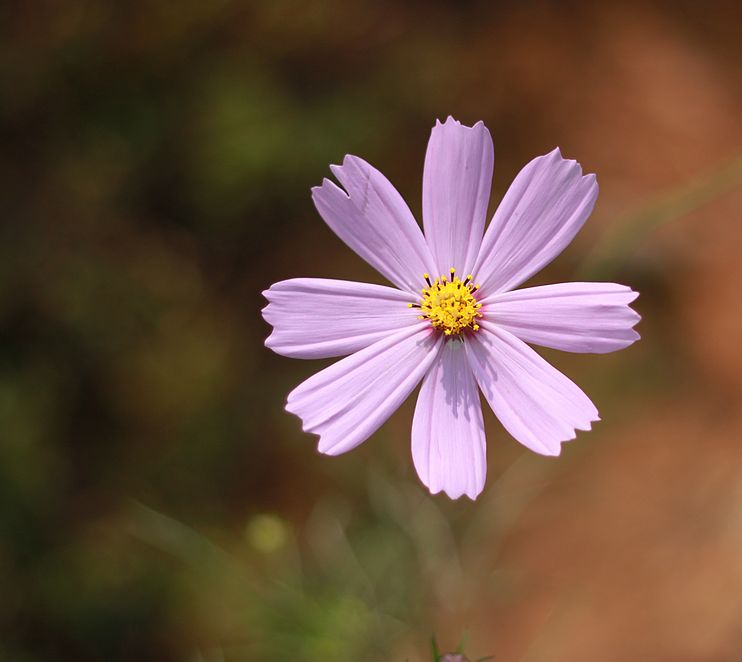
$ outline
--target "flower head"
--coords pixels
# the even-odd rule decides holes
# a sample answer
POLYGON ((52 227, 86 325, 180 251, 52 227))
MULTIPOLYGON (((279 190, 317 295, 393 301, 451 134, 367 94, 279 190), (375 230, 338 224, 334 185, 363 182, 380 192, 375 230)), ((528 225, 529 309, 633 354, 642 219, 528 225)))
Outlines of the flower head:
POLYGON ((335 280, 298 278, 279 282, 263 293, 269 301, 262 314, 274 329, 265 344, 279 354, 299 358, 346 357, 312 376, 289 393, 286 409, 301 418, 304 430, 319 435, 319 451, 333 456, 351 450, 372 435, 422 381, 412 424, 412 455, 417 474, 432 493, 443 491, 453 499, 466 494, 474 500, 484 487, 486 471, 485 439, 479 389, 504 427, 515 439, 539 454, 558 455, 562 444, 598 420, 598 411, 581 389, 537 354, 527 343, 574 352, 604 353, 624 348, 640 337, 632 328, 640 318, 628 305, 639 295, 626 286, 610 283, 570 283, 515 289, 550 262, 570 243, 591 212, 599 190, 594 175, 583 176, 578 162, 564 159, 557 149, 528 163, 516 177, 484 232, 494 159, 491 136, 482 122, 468 128, 449 117, 445 123, 436 122, 428 145, 423 176, 423 233, 399 193, 380 172, 358 157, 350 156, 330 168, 343 188, 326 179, 311 191, 318 212, 340 238, 396 287, 335 280))

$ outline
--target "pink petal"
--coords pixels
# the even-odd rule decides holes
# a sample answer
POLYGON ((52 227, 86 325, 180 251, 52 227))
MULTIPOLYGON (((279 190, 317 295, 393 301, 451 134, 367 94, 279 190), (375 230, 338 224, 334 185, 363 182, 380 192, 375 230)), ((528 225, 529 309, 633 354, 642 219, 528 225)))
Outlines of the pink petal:
POLYGON ((425 160, 423 184, 423 223, 426 237, 438 267, 436 275, 447 273, 452 266, 460 272, 467 275, 472 268, 481 244, 491 187, 494 155, 490 133, 481 121, 470 128, 449 117, 444 124, 436 122, 429 141, 425 160))
POLYGON ((641 337, 632 328, 641 317, 627 305, 639 295, 628 287, 613 283, 580 283, 576 282, 529 288, 498 294, 483 300, 484 308, 488 319, 526 342, 566 351, 579 352, 606 353, 627 347, 641 337))
POLYGON ((592 211, 598 192, 598 187, 594 175, 582 176, 581 166, 575 161, 563 159, 559 150, 555 149, 551 153, 534 159, 520 171, 503 198, 485 234, 473 272, 482 289, 488 295, 512 289, 522 283, 549 263, 570 243, 592 211))
POLYGON ((559 455, 561 442, 575 438, 575 430, 589 430, 593 421, 599 420, 598 412, 587 396, 571 381, 515 336, 487 321, 482 321, 480 330, 466 338, 467 355, 478 384, 494 412, 507 431, 520 442, 535 452, 546 455, 559 455))
POLYGON ((418 398, 412 426, 412 450, 414 465, 421 480, 433 494, 443 491, 454 500, 465 494, 473 500, 480 494, 484 486, 486 474, 486 443, 479 395, 475 381, 468 363, 463 342, 447 341, 424 379, 418 398))
POLYGON ((407 306, 413 299, 409 294, 393 288, 378 285, 327 279, 299 278, 278 282, 262 293, 270 302, 262 311, 264 319, 275 327, 265 344, 274 351, 285 356, 308 359, 324 358, 347 355, 364 348, 400 329, 419 323, 417 316, 419 310, 407 306))
POLYGON ((419 382, 437 354, 442 342, 441 338, 432 332, 429 324, 421 323, 410 328, 400 331, 341 360, 310 377, 289 394, 286 409, 301 418, 304 431, 320 435, 318 451, 331 455, 337 455, 355 448, 373 434, 402 403, 419 382))
POLYGON ((400 288, 416 294, 424 286, 423 273, 435 273, 435 264, 421 231, 407 205, 394 187, 380 172, 358 157, 346 156, 342 166, 332 165, 331 169, 348 194, 326 178, 322 185, 312 189, 313 200, 321 216, 342 241, 393 283, 400 288))

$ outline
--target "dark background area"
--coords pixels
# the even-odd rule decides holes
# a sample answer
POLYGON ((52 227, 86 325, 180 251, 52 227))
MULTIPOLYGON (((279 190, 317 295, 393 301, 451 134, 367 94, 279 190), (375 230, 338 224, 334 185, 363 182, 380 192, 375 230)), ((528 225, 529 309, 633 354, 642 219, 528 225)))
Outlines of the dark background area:
POLYGON ((166 1, 108 3, 71 0, 3 4, 0 15, 0 660, 324 661, 430 660, 430 634, 448 649, 468 632, 467 654, 509 662, 628 660, 721 662, 742 659, 742 259, 742 10, 738 2, 570 2, 166 1), (468 124, 484 119, 496 145, 493 207, 523 163, 556 147, 597 175, 602 190, 594 214, 577 240, 537 281, 616 280, 640 290, 641 342, 620 353, 600 357, 544 353, 592 397, 604 420, 551 460, 518 447, 488 410, 489 484, 477 503, 429 496, 414 474, 409 452, 410 402, 362 447, 343 457, 323 457, 282 405, 290 388, 328 362, 294 362, 266 351, 261 291, 277 280, 305 275, 382 282, 330 232, 314 210, 308 193, 347 152, 363 156, 392 179, 419 218, 423 158, 431 126, 449 114, 468 124))

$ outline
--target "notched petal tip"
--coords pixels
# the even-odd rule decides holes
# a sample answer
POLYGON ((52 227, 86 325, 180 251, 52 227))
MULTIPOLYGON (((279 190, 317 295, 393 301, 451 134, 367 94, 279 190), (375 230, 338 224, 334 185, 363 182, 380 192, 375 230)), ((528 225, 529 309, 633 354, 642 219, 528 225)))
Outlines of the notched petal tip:
POLYGON ((275 318, 276 305, 271 297, 273 293, 266 290, 262 293, 268 302, 260 311, 264 321, 272 327, 274 327, 276 319, 275 318))
POLYGON ((315 434, 309 428, 304 419, 297 409, 296 400, 296 392, 301 386, 301 384, 295 388, 287 395, 284 407, 285 411, 299 419, 301 429, 304 433, 315 434))
POLYGON ((475 488, 468 488, 465 490, 455 490, 445 486, 440 486, 434 489, 433 489, 424 482, 423 483, 432 497, 440 494, 444 494, 448 498, 455 501, 465 497, 472 501, 476 501, 479 496, 484 490, 484 483, 479 489, 475 488))
POLYGON ((275 342, 274 333, 271 333, 264 341, 264 346, 269 349, 270 349, 275 352, 275 342))
POLYGON ((542 158, 552 161, 555 166, 559 162, 561 162, 570 169, 575 171, 575 176, 580 177, 584 182, 594 184, 597 188, 597 178, 595 173, 583 173, 583 169, 581 163, 575 159, 567 158, 562 154, 561 148, 558 146, 546 154, 542 158))
POLYGON ((465 496, 472 501, 476 501, 479 496, 484 490, 484 484, 478 489, 474 488, 468 489, 457 497, 450 497, 454 499, 454 500, 465 496))
MULTIPOLYGON (((324 177, 321 184, 311 188, 311 196, 314 201, 317 202, 319 196, 323 194, 341 193, 344 197, 349 197, 346 192, 333 181, 326 177, 324 177)), ((331 165, 330 168, 339 167, 331 165)))
POLYGON ((344 453, 345 451, 339 443, 330 444, 324 443, 321 436, 317 444, 317 450, 320 454, 332 457, 336 457, 344 453))
MULTIPOLYGON (((347 154, 343 159, 342 164, 330 164, 329 167, 330 170, 337 180, 340 181, 342 174, 343 169, 346 165, 347 154)), ((323 186, 325 181, 329 181, 334 184, 333 181, 326 178, 323 181, 323 186)))
POLYGON ((339 188, 332 180, 326 180, 334 185, 349 199, 354 198, 352 193, 354 184, 358 185, 356 179, 360 177, 365 183, 373 176, 374 168, 360 157, 350 154, 346 154, 343 158, 342 164, 331 164, 329 167, 332 173, 340 184, 339 188))
MULTIPOLYGON (((615 349, 611 349, 610 351, 617 351, 625 349, 631 346, 641 339, 640 335, 635 329, 631 328, 627 328, 624 336, 620 345, 617 345, 615 349)), ((633 321, 632 325, 638 324, 638 320, 634 322, 633 321)))
POLYGON ((641 339, 640 334, 633 328, 642 320, 642 316, 633 308, 629 305, 636 301, 640 294, 639 292, 632 290, 629 286, 624 286, 627 293, 627 297, 624 304, 630 316, 630 321, 629 328, 630 332, 625 347, 628 347, 641 339))
POLYGON ((561 148, 557 146, 550 151, 540 156, 534 158, 533 161, 540 161, 548 163, 553 166, 560 162, 568 161, 562 156, 561 148))
POLYGON ((337 444, 329 444, 323 441, 322 435, 312 430, 298 411, 294 407, 294 394, 297 389, 294 389, 288 394, 284 408, 289 413, 299 419, 302 432, 313 435, 317 440, 317 451, 323 455, 334 456, 342 454, 343 450, 337 451, 336 448, 337 444))
POLYGON ((545 457, 560 457, 562 449, 562 444, 572 441, 575 437, 574 436, 561 442, 555 447, 545 447, 541 450, 536 450, 537 453, 545 457))
POLYGON ((360 168, 364 165, 370 167, 370 165, 360 157, 352 154, 345 154, 341 164, 331 164, 330 169, 336 177, 340 178, 338 173, 342 173, 343 168, 353 167, 360 168))
MULTIPOLYGON (((597 179, 596 173, 588 173, 583 175, 581 179, 584 184, 590 188, 590 196, 594 205, 596 200, 599 193, 599 185, 597 179)), ((579 172, 582 172, 581 168, 579 172)))
POLYGON ((489 133, 488 129, 482 120, 479 120, 472 125, 471 126, 464 124, 449 114, 444 122, 442 122, 438 119, 436 119, 433 129, 439 128, 457 130, 462 129, 468 132, 473 131, 483 131, 489 133))
MULTIPOLYGON (((562 450, 562 445, 575 440, 578 431, 585 431, 583 427, 579 427, 583 424, 578 424, 571 432, 563 435, 563 438, 549 440, 548 444, 539 439, 537 443, 533 443, 525 446, 530 450, 544 457, 560 457, 562 450)), ((515 439, 520 443, 522 443, 519 439, 515 439)))
POLYGON ((440 494, 444 494, 448 498, 454 501, 458 500, 463 497, 466 496, 470 498, 468 494, 464 492, 456 491, 445 488, 441 488, 435 492, 430 491, 432 495, 440 494))
POLYGON ((589 420, 577 424, 570 434, 563 439, 557 442, 556 445, 547 447, 545 446, 541 449, 535 451, 539 454, 548 457, 557 457, 561 456, 563 445, 576 440, 580 432, 590 432, 593 428, 593 424, 601 420, 596 410, 594 417, 589 420))
POLYGON ((553 168, 552 176, 556 174, 560 169, 574 179, 579 179, 582 175, 582 169, 580 163, 573 159, 565 158, 561 152, 561 148, 557 146, 549 152, 536 157, 527 165, 542 167, 553 168))

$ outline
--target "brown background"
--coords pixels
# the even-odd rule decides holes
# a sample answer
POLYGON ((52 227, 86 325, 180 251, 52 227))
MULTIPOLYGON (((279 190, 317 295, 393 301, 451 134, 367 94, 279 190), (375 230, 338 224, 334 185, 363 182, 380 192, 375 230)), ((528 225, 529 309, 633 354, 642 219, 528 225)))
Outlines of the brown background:
POLYGON ((738 2, 311 2, 164 1, 109 3, 71 1, 5 4, 0 11, 0 202, 0 658, 11 660, 430 660, 430 634, 452 649, 465 631, 470 657, 493 654, 498 662, 591 661, 725 662, 742 659, 742 217, 742 11, 738 2), (431 124, 449 114, 466 123, 485 120, 496 150, 494 204, 523 163, 557 146, 597 175, 602 190, 595 212, 578 239, 536 282, 594 278, 620 281, 640 290, 641 342, 621 353, 601 357, 544 353, 593 397, 604 420, 567 447, 559 460, 538 457, 517 446, 488 411, 489 470, 487 489, 476 503, 429 497, 415 477, 409 456, 410 402, 361 448, 342 458, 324 458, 281 406, 291 387, 326 363, 287 360, 265 351, 260 291, 274 281, 299 275, 380 281, 377 276, 334 237, 314 212, 308 192, 347 151, 365 157, 389 176, 419 216, 423 156, 431 124))

